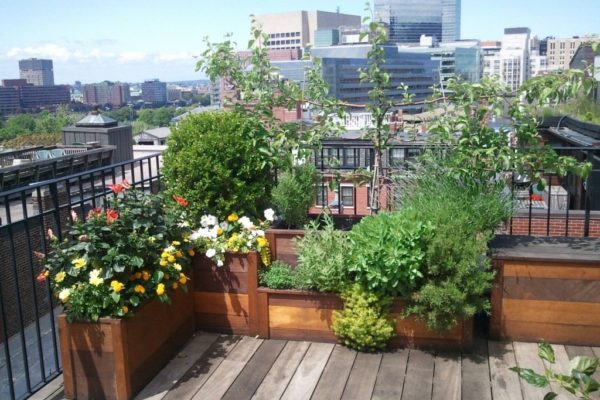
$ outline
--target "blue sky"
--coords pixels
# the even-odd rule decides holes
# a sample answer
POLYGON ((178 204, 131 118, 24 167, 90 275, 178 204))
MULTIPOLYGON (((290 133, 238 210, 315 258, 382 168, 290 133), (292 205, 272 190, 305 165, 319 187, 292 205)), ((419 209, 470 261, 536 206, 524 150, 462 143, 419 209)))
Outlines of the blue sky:
MULTIPOLYGON (((250 14, 296 10, 300 4, 305 9, 335 10, 339 4, 341 12, 364 15, 364 0, 306 0, 302 1, 272 0, 253 1, 241 0, 226 1, 178 0, 88 0, 84 1, 64 0, 20 0, 3 2, 0 29, 0 79, 18 77, 18 59, 30 57, 53 58, 56 83, 73 83, 76 79, 86 83, 108 79, 136 82, 151 78, 169 81, 204 78, 195 68, 194 56, 202 53, 202 37, 209 36, 212 41, 221 40, 226 33, 233 33, 234 40, 243 48, 248 39, 250 14)), ((529 26, 540 38, 549 35, 561 37, 600 32, 600 0, 462 0, 462 37, 489 40, 500 40, 505 26, 529 26)))

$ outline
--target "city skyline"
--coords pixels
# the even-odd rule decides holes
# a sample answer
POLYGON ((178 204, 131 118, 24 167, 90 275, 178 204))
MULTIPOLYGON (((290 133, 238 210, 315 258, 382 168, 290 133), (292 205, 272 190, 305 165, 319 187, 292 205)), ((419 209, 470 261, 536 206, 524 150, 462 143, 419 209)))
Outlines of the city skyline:
MULTIPOLYGON (((57 1, 41 2, 28 0, 3 5, 5 20, 0 27, 0 37, 6 38, 0 43, 0 78, 6 79, 19 77, 18 60, 34 57, 53 59, 55 82, 59 84, 71 84, 77 80, 88 83, 106 80, 136 82, 157 78, 163 81, 194 80, 206 78, 195 69, 196 58, 203 50, 203 37, 208 35, 211 41, 221 41, 228 32, 241 50, 245 48, 249 35, 249 15, 298 10, 298 3, 270 0, 250 4, 240 1, 231 1, 226 4, 211 4, 209 8, 199 2, 190 4, 182 0, 174 0, 168 3, 133 0, 125 3, 109 0, 93 5, 80 3, 66 4, 57 1)), ((500 40, 505 27, 524 26, 531 28, 532 34, 541 37, 549 36, 566 37, 600 32, 594 17, 600 13, 600 4, 593 0, 580 0, 577 7, 562 1, 531 0, 526 2, 513 0, 486 2, 474 0, 462 0, 461 37, 467 39, 500 40)), ((364 1, 356 0, 339 3, 308 0, 302 3, 303 10, 335 11, 340 4, 340 13, 364 15, 364 1)))

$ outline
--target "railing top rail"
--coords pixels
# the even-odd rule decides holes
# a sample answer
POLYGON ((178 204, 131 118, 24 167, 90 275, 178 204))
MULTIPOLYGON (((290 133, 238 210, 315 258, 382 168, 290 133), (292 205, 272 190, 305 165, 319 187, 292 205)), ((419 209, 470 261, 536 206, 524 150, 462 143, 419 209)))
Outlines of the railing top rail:
MULTIPOLYGON (((95 168, 69 175, 64 176, 54 179, 34 183, 27 186, 23 186, 5 191, 0 193, 0 197, 5 197, 20 193, 25 190, 33 190, 48 185, 49 183, 69 180, 88 175, 117 168, 122 166, 134 164, 133 163, 151 159, 161 155, 162 153, 159 152, 137 158, 121 162, 95 168)), ((106 151, 105 147, 103 151, 106 151)))

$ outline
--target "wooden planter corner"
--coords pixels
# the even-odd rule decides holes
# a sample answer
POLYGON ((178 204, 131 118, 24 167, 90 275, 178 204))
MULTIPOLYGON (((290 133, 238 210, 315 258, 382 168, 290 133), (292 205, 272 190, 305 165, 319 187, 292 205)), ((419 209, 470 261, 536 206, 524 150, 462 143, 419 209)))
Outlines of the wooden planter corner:
POLYGON ((259 257, 257 252, 244 253, 226 253, 224 265, 219 267, 203 254, 197 254, 193 260, 194 308, 196 320, 196 329, 213 332, 247 335, 255 335, 257 331, 257 302, 256 289, 258 285, 258 273, 259 257))
MULTIPOLYGON (((301 340, 336 343, 337 339, 331 329, 334 311, 343 309, 343 302, 337 295, 295 290, 276 290, 265 288, 258 288, 258 302, 259 318, 258 335, 264 338, 291 340, 301 340)), ((446 332, 438 332, 429 330, 424 323, 413 317, 400 318, 404 305, 400 299, 396 299, 392 309, 392 317, 396 318, 396 335, 390 343, 391 347, 431 348, 441 350, 453 350, 470 351, 472 346, 473 333, 473 324, 471 319, 459 323, 453 330, 446 332)))
POLYGON ((58 317, 65 397, 71 399, 113 399, 122 400, 129 399, 146 386, 151 380, 189 339, 194 333, 194 317, 192 295, 177 291, 172 294, 172 305, 155 301, 149 302, 137 310, 133 317, 121 319, 101 318, 98 323, 88 323, 82 322, 68 323, 64 314, 58 317))
POLYGON ((300 237, 304 236, 305 232, 303 229, 268 229, 265 233, 267 240, 268 240, 273 260, 280 260, 294 267, 297 266, 298 260, 294 239, 300 237))

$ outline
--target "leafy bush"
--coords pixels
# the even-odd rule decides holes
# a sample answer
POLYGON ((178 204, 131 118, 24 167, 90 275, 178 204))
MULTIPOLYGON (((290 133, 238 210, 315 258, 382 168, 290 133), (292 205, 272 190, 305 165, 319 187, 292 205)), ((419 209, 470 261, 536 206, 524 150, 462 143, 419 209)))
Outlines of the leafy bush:
POLYGON ((344 311, 334 311, 333 332, 344 345, 360 351, 375 351, 384 350, 388 342, 395 334, 394 322, 389 316, 392 300, 390 296, 380 296, 365 290, 357 283, 342 292, 341 296, 344 301, 344 311))
POLYGON ((166 183, 166 189, 169 194, 177 194, 186 197, 190 204, 190 211, 198 221, 203 214, 212 214, 223 220, 233 211, 253 217, 258 218, 269 202, 273 180, 271 169, 264 155, 256 149, 260 148, 262 126, 235 113, 227 112, 207 112, 185 118, 178 127, 174 128, 168 142, 168 147, 164 154, 164 164, 163 171, 166 183))
POLYGON ((302 226, 307 221, 307 211, 314 201, 315 197, 315 184, 317 176, 315 167, 311 164, 306 164, 298 166, 294 166, 291 170, 283 172, 276 187, 272 191, 272 200, 274 207, 289 228, 302 226))
POLYGON ((168 302, 170 291, 180 288, 185 290, 188 279, 189 256, 193 255, 191 244, 183 239, 191 233, 184 223, 185 217, 184 201, 168 201, 159 195, 151 195, 133 190, 127 191, 128 184, 111 185, 116 196, 109 199, 104 209, 95 208, 91 210, 85 221, 80 220, 73 211, 74 223, 66 238, 62 242, 49 230, 48 235, 51 241, 53 252, 45 262, 46 269, 38 276, 38 281, 43 282, 46 278, 50 279, 51 287, 64 306, 68 320, 96 321, 105 316, 120 317, 130 315, 135 308, 150 298, 168 302))
POLYGON ((259 270, 259 278, 260 284, 272 289, 290 289, 294 288, 295 282, 295 276, 294 271, 291 267, 283 262, 277 260, 272 263, 270 267, 259 270))
POLYGON ((435 233, 427 240, 424 261, 423 277, 419 286, 410 297, 406 312, 416 315, 427 323, 428 327, 438 330, 448 330, 455 326, 458 321, 472 316, 477 312, 489 310, 488 291, 491 287, 494 274, 490 267, 490 261, 486 255, 488 242, 493 236, 495 230, 502 221, 510 216, 511 208, 510 201, 502 193, 502 188, 494 184, 466 183, 444 174, 443 171, 428 170, 412 181, 405 182, 401 213, 407 218, 417 221, 429 221, 435 228, 435 233))
MULTIPOLYGON (((591 399, 591 394, 600 389, 600 383, 593 377, 598 367, 600 361, 598 357, 578 356, 571 360, 569 366, 569 375, 554 372, 551 368, 546 368, 543 375, 539 374, 528 368, 513 367, 509 369, 517 373, 520 377, 528 383, 539 388, 550 387, 551 384, 557 385, 572 394, 578 399, 591 399)), ((538 344, 538 356, 543 360, 550 364, 555 364, 556 361, 554 352, 552 348, 547 342, 538 344)), ((557 398, 558 394, 551 390, 544 396, 544 400, 551 400, 557 398)))
POLYGON ((356 281, 361 284, 369 291, 390 295, 409 296, 417 285, 418 281, 423 275, 422 271, 425 259, 425 246, 433 231, 432 225, 422 220, 407 218, 403 215, 398 213, 382 213, 375 216, 365 217, 359 224, 355 225, 349 235, 351 244, 348 265, 348 270, 353 273, 356 281))
POLYGON ((296 270, 295 287, 299 289, 314 290, 322 292, 339 292, 347 281, 346 262, 346 257, 350 249, 350 243, 345 232, 335 229, 333 221, 330 217, 325 216, 323 229, 319 229, 319 221, 312 221, 306 228, 304 237, 296 239, 296 245, 298 257, 298 265, 296 270))

